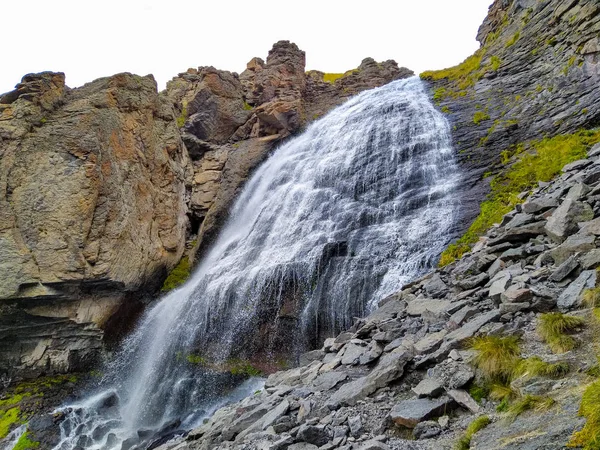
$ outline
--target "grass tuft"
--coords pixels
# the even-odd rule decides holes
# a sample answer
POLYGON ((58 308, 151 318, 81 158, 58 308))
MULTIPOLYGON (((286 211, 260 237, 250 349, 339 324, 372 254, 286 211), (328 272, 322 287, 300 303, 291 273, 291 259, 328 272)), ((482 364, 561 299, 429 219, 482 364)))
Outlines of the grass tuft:
POLYGON ((510 421, 514 421, 518 416, 529 410, 542 411, 549 409, 557 402, 550 397, 542 396, 526 395, 511 404, 507 410, 507 417, 510 421))
POLYGON ((551 378, 559 378, 565 376, 569 371, 569 366, 566 362, 550 363, 544 361, 540 358, 535 356, 523 360, 518 364, 515 370, 515 376, 521 376, 532 377, 539 376, 551 378))
POLYGON ((507 383, 512 378, 514 371, 520 360, 520 351, 518 338, 511 336, 507 337, 491 336, 484 336, 473 339, 470 347, 477 352, 473 362, 476 367, 480 370, 487 381, 503 384, 507 383))
POLYGON ((455 450, 466 450, 470 449, 470 444, 473 436, 478 432, 488 426, 491 422, 490 418, 485 415, 476 418, 470 423, 465 432, 460 438, 455 445, 455 450))
POLYGON ((577 341, 571 336, 567 334, 585 325, 585 320, 579 317, 571 316, 556 312, 553 312, 540 315, 538 323, 538 332, 540 336, 549 346, 554 353, 563 353, 574 349, 577 345, 577 341))
POLYGON ((595 308, 600 306, 600 286, 595 288, 587 289, 583 292, 583 302, 586 307, 591 308, 595 308))
POLYGON ((588 386, 585 390, 582 399, 579 411, 579 415, 586 418, 586 423, 581 431, 574 433, 568 445, 570 447, 579 447, 585 450, 596 450, 600 449, 600 408, 597 406, 600 405, 600 380, 598 380, 588 386))

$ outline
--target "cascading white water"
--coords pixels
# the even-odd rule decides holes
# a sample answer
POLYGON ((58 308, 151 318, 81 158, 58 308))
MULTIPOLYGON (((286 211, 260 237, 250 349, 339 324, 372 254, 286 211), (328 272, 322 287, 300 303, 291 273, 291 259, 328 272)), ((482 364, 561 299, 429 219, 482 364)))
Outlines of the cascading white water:
MULTIPOLYGON (((452 151, 448 123, 430 102, 419 78, 411 78, 360 94, 312 124, 304 133, 281 146, 251 177, 230 212, 230 218, 188 282, 159 301, 145 315, 109 366, 101 385, 80 404, 63 408, 67 418, 61 426, 62 440, 56 449, 119 449, 137 445, 146 449, 149 430, 191 428, 230 395, 237 396, 257 386, 251 380, 243 391, 225 392, 231 384, 213 368, 227 366, 228 358, 244 352, 244 345, 255 344, 258 325, 274 331, 286 308, 294 330, 289 333, 300 348, 316 336, 332 335, 351 325, 353 317, 364 315, 379 301, 431 267, 450 238, 459 200, 453 194, 459 178, 452 151), (201 353, 204 359, 195 360, 188 355, 201 353), (211 364, 191 364, 208 360, 211 364)), ((274 336, 270 342, 276 346, 280 337, 274 336)), ((268 355, 268 348, 255 349, 268 355)))

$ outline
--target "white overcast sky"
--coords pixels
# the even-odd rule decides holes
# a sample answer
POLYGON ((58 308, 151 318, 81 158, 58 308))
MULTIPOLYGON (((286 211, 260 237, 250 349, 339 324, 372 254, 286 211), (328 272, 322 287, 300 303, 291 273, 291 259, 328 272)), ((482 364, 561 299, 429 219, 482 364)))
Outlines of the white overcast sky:
POLYGON ((343 72, 357 66, 364 57, 370 56, 378 61, 392 59, 416 72, 447 67, 457 64, 479 47, 474 37, 493 0, 306 0, 290 2, 283 0, 93 0, 0 0, 3 39, 0 78, 0 92, 10 91, 24 74, 48 70, 65 72, 68 86, 75 87, 100 77, 126 71, 143 75, 153 73, 161 90, 169 79, 188 68, 207 65, 238 72, 243 71, 246 63, 254 56, 265 58, 273 43, 284 38, 295 42, 307 54, 307 68, 330 72, 343 72))

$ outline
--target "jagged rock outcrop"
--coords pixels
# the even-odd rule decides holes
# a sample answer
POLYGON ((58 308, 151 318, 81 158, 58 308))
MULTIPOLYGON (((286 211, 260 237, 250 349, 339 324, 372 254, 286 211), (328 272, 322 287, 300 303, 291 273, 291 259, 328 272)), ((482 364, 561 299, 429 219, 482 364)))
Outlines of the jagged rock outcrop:
POLYGON ((185 180, 189 159, 175 123, 173 109, 157 92, 154 78, 123 74, 97 80, 77 89, 66 88, 64 73, 46 73, 26 75, 15 90, 0 97, 0 299, 0 372, 13 372, 25 376, 82 369, 97 358, 101 348, 102 328, 109 324, 116 311, 145 291, 154 292, 164 276, 180 259, 184 250, 187 224, 185 197, 185 180))
POLYGON ((253 58, 241 74, 217 70, 211 67, 191 69, 168 82, 165 94, 180 113, 179 121, 183 139, 193 160, 194 172, 190 205, 193 227, 198 236, 195 250, 206 248, 227 215, 228 209, 249 173, 261 162, 275 145, 348 98, 364 90, 380 86, 395 80, 413 75, 409 69, 401 68, 393 61, 377 63, 371 58, 365 59, 358 68, 330 83, 323 80, 323 72, 305 72, 305 53, 294 44, 287 41, 279 41, 270 49, 266 62, 259 58, 253 58))
POLYGON ((422 77, 430 82, 433 99, 447 115, 453 126, 453 139, 458 158, 465 171, 463 220, 461 226, 464 230, 478 212, 478 205, 487 193, 486 184, 480 181, 484 173, 500 169, 500 153, 518 143, 600 125, 600 50, 598 32, 600 25, 600 4, 594 0, 495 0, 477 36, 482 48, 458 67, 441 71, 423 73, 422 77))
POLYGON ((598 366, 593 345, 572 346, 568 352, 554 353, 551 342, 540 338, 539 326, 543 312, 562 310, 579 324, 567 338, 583 342, 594 340, 594 325, 586 326, 586 320, 597 321, 582 302, 584 290, 597 285, 600 207, 600 148, 599 144, 590 151, 588 158, 566 166, 563 175, 552 183, 542 183, 516 209, 506 214, 501 224, 490 229, 470 254, 403 287, 399 292, 382 301, 379 308, 366 318, 359 319, 351 329, 326 340, 322 348, 302 355, 298 367, 269 375, 263 391, 219 410, 201 426, 191 431, 183 440, 161 445, 159 449, 318 448, 353 450, 403 448, 427 449, 454 448, 469 422, 486 413, 484 428, 469 438, 473 449, 513 449, 564 448, 585 421, 577 415, 582 392, 578 387, 598 379, 588 369, 598 366), (518 336, 522 361, 533 355, 535 364, 552 363, 557 370, 551 373, 524 371, 510 383, 511 394, 534 403, 508 415, 496 410, 498 401, 472 398, 468 390, 483 379, 473 362, 476 351, 468 348, 473 336, 518 336), (557 241, 550 225, 556 220, 574 225, 565 228, 564 239, 557 241), (404 438, 410 432, 417 441, 404 438), (583 217, 580 211, 591 211, 583 217))

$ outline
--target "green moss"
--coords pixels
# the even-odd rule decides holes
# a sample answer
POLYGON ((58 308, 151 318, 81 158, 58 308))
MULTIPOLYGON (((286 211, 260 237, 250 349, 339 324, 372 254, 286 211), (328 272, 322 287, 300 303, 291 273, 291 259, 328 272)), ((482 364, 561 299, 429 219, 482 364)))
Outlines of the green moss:
POLYGON ((426 71, 420 74, 421 79, 432 81, 446 80, 452 85, 452 89, 445 89, 443 98, 450 96, 454 98, 465 96, 466 94, 465 90, 473 86, 480 79, 483 74, 481 65, 483 57, 483 51, 479 50, 460 64, 454 67, 437 71, 426 71))
POLYGON ((167 292, 172 290, 178 287, 184 283, 189 277, 191 272, 191 265, 187 256, 182 258, 176 267, 170 272, 161 289, 162 292, 167 292))
POLYGON ((499 57, 495 56, 493 56, 491 57, 490 66, 491 68, 494 72, 498 71, 499 68, 502 62, 502 61, 499 57))
POLYGON ((511 47, 519 40, 520 36, 520 32, 516 32, 507 42, 506 41, 505 48, 509 48, 511 47))
POLYGON ((20 418, 21 412, 19 407, 14 407, 0 412, 0 439, 5 438, 12 429, 13 425, 18 424, 21 422, 20 418))
POLYGON ((438 88, 434 91, 433 98, 434 101, 438 102, 444 99, 447 95, 447 89, 442 87, 438 88))
POLYGON ((439 265, 444 266, 451 263, 470 250, 472 244, 476 242, 493 224, 498 222, 522 200, 517 197, 519 193, 530 190, 540 181, 547 182, 552 180, 556 175, 560 174, 564 165, 584 157, 589 148, 600 141, 600 130, 584 130, 576 133, 548 138, 519 145, 503 152, 500 163, 508 167, 492 180, 490 185, 491 191, 487 200, 480 205, 480 213, 464 235, 456 242, 452 244, 442 253, 439 265), (516 159, 514 163, 509 165, 512 159, 516 159))
POLYGON ((252 110, 253 108, 252 106, 245 101, 244 101, 243 105, 243 109, 247 111, 252 110))
POLYGON ((473 119, 473 123, 476 125, 477 125, 483 121, 488 120, 490 119, 490 115, 483 111, 477 111, 474 115, 473 119))
POLYGON ((182 110, 180 115, 176 120, 176 121, 178 128, 182 128, 184 125, 187 118, 187 104, 185 101, 182 106, 182 110))
POLYGON ((490 393, 490 388, 486 385, 482 385, 474 384, 469 387, 469 393, 473 399, 479 403, 483 400, 483 399, 488 397, 490 393))
POLYGON ((234 375, 238 375, 246 377, 256 377, 262 374, 261 370, 252 365, 249 361, 238 359, 230 359, 226 364, 229 372, 234 375))
POLYGON ((447 114, 449 114, 451 112, 448 106, 444 106, 441 108, 441 112, 447 114))
POLYGON ((491 422, 490 418, 484 415, 477 418, 472 421, 467 428, 464 434, 458 440, 454 447, 457 450, 468 450, 473 436, 479 431, 488 426, 491 422))
POLYGON ((323 81, 330 83, 334 83, 337 79, 341 78, 345 75, 342 73, 325 73, 323 76, 323 81))
POLYGON ((30 440, 28 436, 28 432, 24 432, 21 436, 15 445, 12 450, 31 450, 36 448, 39 447, 40 443, 35 441, 30 440))
POLYGON ((186 356, 186 358, 187 362, 194 365, 206 365, 207 363, 206 359, 199 355, 191 354, 190 354, 186 356))

